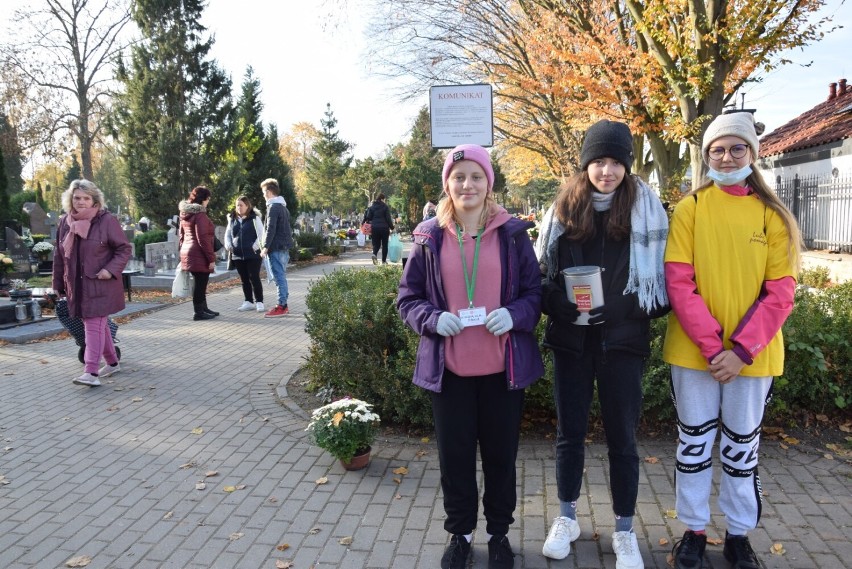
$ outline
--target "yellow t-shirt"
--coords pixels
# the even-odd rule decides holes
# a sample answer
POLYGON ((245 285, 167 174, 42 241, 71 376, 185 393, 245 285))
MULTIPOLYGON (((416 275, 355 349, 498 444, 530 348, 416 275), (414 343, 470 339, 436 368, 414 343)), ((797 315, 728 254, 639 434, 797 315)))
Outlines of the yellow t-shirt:
MULTIPOLYGON (((755 195, 743 196, 730 195, 715 185, 699 192, 697 202, 692 195, 682 199, 675 208, 670 226, 664 261, 692 264, 694 268, 698 293, 722 328, 724 349, 733 348, 729 338, 760 294, 764 281, 796 275, 788 255, 788 233, 782 218, 760 201, 755 195)), ((663 359, 668 363, 692 369, 705 370, 708 364, 696 345, 688 338, 673 311, 669 316, 668 327, 663 349, 663 359)), ((743 368, 741 376, 777 376, 783 373, 784 353, 781 330, 756 357, 752 364, 743 368)))

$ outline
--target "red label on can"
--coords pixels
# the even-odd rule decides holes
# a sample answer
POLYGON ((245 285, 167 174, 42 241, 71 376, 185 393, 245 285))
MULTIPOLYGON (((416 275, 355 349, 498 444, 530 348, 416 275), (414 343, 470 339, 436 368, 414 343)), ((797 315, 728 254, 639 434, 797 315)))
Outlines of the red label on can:
POLYGON ((590 285, 573 285, 572 290, 575 298, 575 302, 580 312, 589 312, 592 308, 592 291, 590 285))

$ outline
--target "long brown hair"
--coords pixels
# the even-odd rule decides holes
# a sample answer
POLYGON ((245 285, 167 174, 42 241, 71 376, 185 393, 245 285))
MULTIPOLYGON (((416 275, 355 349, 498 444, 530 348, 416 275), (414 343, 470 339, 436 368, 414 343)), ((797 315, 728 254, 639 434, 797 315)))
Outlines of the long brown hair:
MULTIPOLYGON (((584 169, 570 177, 562 186, 555 199, 555 215, 565 228, 564 235, 569 239, 583 242, 595 235, 594 216, 592 193, 596 190, 588 176, 588 172, 584 169)), ((625 174, 621 183, 616 189, 606 223, 606 233, 609 238, 619 241, 629 237, 631 229, 631 211, 637 195, 636 183, 630 174, 625 174)))
MULTIPOLYGON (((782 220, 787 230, 788 236, 788 258, 797 275, 801 268, 801 252, 803 248, 803 244, 800 230, 796 218, 783 202, 779 199, 775 192, 769 187, 752 162, 752 173, 746 178, 745 183, 754 193, 763 204, 777 214, 782 220)), ((708 179, 703 185, 687 194, 692 195, 713 186, 714 182, 708 179)))

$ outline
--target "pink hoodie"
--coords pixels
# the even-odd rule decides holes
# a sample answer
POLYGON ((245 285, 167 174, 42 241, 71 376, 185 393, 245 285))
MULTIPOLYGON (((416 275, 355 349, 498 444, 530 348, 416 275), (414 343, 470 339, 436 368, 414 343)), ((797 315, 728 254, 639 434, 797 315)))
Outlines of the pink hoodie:
MULTIPOLYGON (((494 336, 482 325, 465 328, 459 335, 445 338, 445 355, 446 367, 455 374, 465 377, 486 375, 505 371, 505 345, 508 335, 494 336)), ((505 260, 501 258, 500 246, 497 229, 512 217, 501 207, 497 212, 486 223, 486 227, 481 237, 478 268, 473 299, 474 307, 484 307, 486 315, 501 306, 501 283, 502 265, 505 260)), ((445 233, 440 258, 440 270, 449 312, 457 314, 460 309, 467 309, 469 304, 455 223, 444 228, 445 233)), ((465 233, 463 239, 468 274, 472 274, 476 239, 465 233)))

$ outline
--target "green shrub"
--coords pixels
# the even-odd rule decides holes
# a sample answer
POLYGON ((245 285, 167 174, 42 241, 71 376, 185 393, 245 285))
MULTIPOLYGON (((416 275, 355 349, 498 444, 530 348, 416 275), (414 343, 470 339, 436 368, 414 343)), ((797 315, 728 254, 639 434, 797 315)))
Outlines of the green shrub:
POLYGON ((168 233, 166 230, 150 230, 150 231, 136 235, 133 240, 135 253, 138 258, 143 259, 145 258, 145 245, 151 243, 166 242, 168 233))
POLYGON ((802 269, 799 275, 799 283, 816 288, 826 288, 830 282, 830 269, 827 267, 819 265, 811 269, 802 269))
POLYGON ((312 284, 307 297, 306 331, 312 340, 307 364, 313 379, 310 388, 314 390, 322 389, 326 399, 335 399, 348 395, 369 401, 386 422, 416 425, 431 425, 431 405, 426 391, 411 384, 418 336, 404 325, 395 308, 395 300, 402 269, 395 266, 387 266, 375 271, 352 269, 339 270, 312 284))
POLYGON ((39 243, 40 242, 45 241, 49 241, 50 237, 49 235, 45 234, 31 234, 31 236, 34 245, 39 243))
POLYGON ((773 408, 781 412, 797 409, 805 409, 816 412, 848 409, 852 401, 849 384, 852 377, 852 350, 849 343, 852 338, 852 280, 841 285, 819 290, 797 290, 794 308, 783 328, 786 353, 784 374, 775 381, 774 389, 773 408))
MULTIPOLYGON (((308 367, 312 377, 311 390, 321 392, 326 401, 348 395, 369 401, 388 423, 431 426, 432 420, 428 392, 411 384, 419 337, 403 324, 394 306, 401 270, 398 266, 387 266, 375 271, 351 269, 337 271, 312 284, 307 299, 308 312, 306 329, 311 339, 308 367)), ((852 285, 852 281, 842 285, 809 292, 798 291, 793 312, 783 328, 787 353, 784 375, 776 379, 772 406, 767 410, 767 417, 783 416, 793 409, 805 409, 813 412, 846 411, 852 404, 849 382, 852 377, 852 285)), ((651 354, 647 361, 643 381, 644 398, 643 413, 645 420, 674 425, 675 412, 671 399, 670 366, 661 359, 668 318, 664 317, 651 321, 651 354)), ((526 391, 526 412, 555 416, 552 397, 553 369, 551 353, 544 351, 545 375, 526 391)), ((591 421, 598 420, 599 408, 596 400, 591 409, 591 421)), ((536 329, 540 339, 544 333, 544 317, 536 329)))
POLYGON ((326 242, 324 235, 319 233, 307 232, 303 232, 296 236, 295 240, 298 248, 311 248, 319 252, 325 246, 326 242))
POLYGON ((330 256, 335 257, 339 256, 341 249, 340 245, 326 245, 321 250, 322 254, 330 256))

